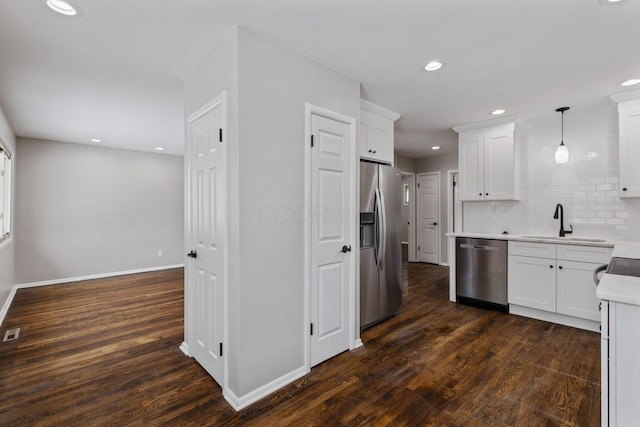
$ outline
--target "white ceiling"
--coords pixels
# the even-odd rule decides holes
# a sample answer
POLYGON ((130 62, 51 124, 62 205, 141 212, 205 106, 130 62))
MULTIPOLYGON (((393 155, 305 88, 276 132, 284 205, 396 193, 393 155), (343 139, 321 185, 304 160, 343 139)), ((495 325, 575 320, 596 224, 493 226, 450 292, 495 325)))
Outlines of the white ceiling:
POLYGON ((499 107, 524 117, 553 114, 556 107, 567 105, 575 109, 606 102, 608 95, 639 87, 621 88, 618 83, 631 78, 640 78, 640 0, 626 0, 605 7, 596 0, 141 0, 74 0, 84 14, 80 17, 66 17, 50 11, 43 0, 2 0, 0 14, 0 103, 16 134, 20 136, 89 144, 90 138, 102 138, 101 145, 150 151, 161 145, 171 154, 182 154, 184 136, 182 87, 185 76, 199 63, 233 25, 241 25, 351 77, 362 83, 362 97, 403 115, 396 124, 396 149, 400 154, 417 158, 456 151, 456 136, 450 127, 491 118, 489 112, 499 107), (435 57, 447 63, 439 72, 423 72, 424 64, 435 57), (437 153, 429 148, 433 145, 443 146, 437 153))

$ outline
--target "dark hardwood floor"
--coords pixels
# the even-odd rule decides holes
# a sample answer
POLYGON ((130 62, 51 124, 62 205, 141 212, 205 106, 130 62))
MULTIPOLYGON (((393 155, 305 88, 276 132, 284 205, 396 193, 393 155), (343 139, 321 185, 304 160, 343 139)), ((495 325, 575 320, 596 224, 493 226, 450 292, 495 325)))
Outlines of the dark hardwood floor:
POLYGON ((3 324, 2 333, 10 327, 22 328, 17 341, 0 343, 0 426, 168 425, 333 426, 349 425, 518 426, 598 426, 600 411, 599 334, 448 302, 448 268, 422 264, 406 265, 409 276, 402 314, 363 332, 364 347, 340 355, 314 368, 310 374, 236 414, 225 402, 218 387, 199 365, 178 351, 183 331, 183 271, 179 269, 69 284, 19 290, 3 324))

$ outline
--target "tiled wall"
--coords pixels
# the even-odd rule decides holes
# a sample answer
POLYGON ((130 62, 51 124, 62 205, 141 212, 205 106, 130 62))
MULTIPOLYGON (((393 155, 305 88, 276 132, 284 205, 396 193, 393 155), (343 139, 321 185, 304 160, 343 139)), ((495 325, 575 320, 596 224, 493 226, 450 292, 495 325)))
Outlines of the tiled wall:
POLYGON ((572 223, 575 236, 605 237, 618 240, 640 240, 640 199, 619 199, 618 194, 618 130, 617 105, 612 104, 582 109, 572 109, 565 113, 565 133, 564 140, 570 151, 569 164, 557 165, 554 161, 554 152, 561 139, 560 113, 551 112, 548 116, 527 120, 521 131, 521 200, 517 202, 464 202, 464 230, 470 231, 498 233, 504 231, 514 234, 558 234, 560 221, 553 218, 556 203, 562 203, 565 214, 565 229, 572 223))

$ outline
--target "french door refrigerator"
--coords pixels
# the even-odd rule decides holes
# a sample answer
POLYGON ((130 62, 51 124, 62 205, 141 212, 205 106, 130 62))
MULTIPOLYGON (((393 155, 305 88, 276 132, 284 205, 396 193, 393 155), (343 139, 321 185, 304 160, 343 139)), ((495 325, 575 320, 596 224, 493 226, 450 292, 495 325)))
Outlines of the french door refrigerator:
POLYGON ((363 161, 360 165, 360 180, 361 184, 360 201, 360 321, 361 329, 368 327, 399 312, 402 302, 402 268, 400 235, 401 231, 401 208, 402 198, 400 170, 392 167, 363 161))

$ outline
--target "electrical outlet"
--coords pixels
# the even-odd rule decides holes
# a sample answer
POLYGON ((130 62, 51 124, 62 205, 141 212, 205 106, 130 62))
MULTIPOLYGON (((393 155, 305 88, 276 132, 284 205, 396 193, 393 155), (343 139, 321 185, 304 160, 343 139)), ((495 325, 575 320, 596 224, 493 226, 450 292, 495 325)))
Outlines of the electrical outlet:
POLYGON ((158 257, 162 257, 163 255, 163 250, 161 249, 157 251, 157 255, 158 257))

